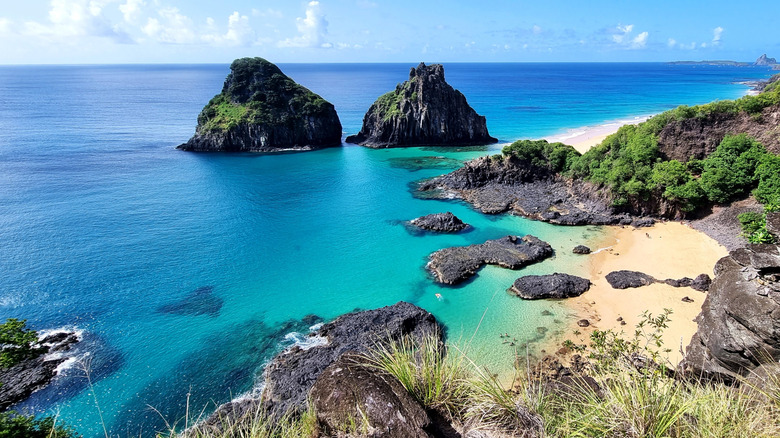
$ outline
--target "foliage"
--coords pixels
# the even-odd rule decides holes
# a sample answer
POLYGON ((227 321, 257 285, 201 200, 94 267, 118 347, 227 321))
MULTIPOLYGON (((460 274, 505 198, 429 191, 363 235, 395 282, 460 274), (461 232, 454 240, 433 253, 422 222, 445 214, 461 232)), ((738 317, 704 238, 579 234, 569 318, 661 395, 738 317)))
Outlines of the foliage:
POLYGON ((777 206, 773 204, 770 204, 765 208, 764 213, 750 212, 745 212, 738 215, 738 219, 741 225, 742 229, 741 235, 750 243, 758 244, 759 243, 774 243, 777 239, 766 229, 766 213, 773 211, 777 206))
POLYGON ((26 320, 20 320, 13 318, 9 318, 6 322, 0 325, 0 368, 9 368, 26 359, 36 357, 45 352, 44 348, 37 345, 38 338, 36 331, 26 328, 26 320))
POLYGON ((49 416, 37 419, 33 416, 20 415, 12 411, 0 413, 0 438, 73 438, 80 437, 70 428, 56 423, 56 418, 49 416))
POLYGON ((766 154, 760 159, 755 173, 758 183, 756 188, 753 193, 757 200, 764 204, 780 204, 780 155, 766 154))
POLYGON ((400 115, 400 101, 403 95, 397 90, 381 95, 375 102, 374 105, 379 116, 381 116, 383 121, 387 121, 396 116, 400 115))
MULTIPOLYGON (((286 415, 279 419, 272 419, 265 412, 262 406, 258 404, 257 408, 245 413, 241 418, 222 418, 222 428, 218 431, 199 423, 188 429, 186 434, 181 434, 177 425, 168 425, 168 431, 164 433, 158 433, 155 438, 178 438, 184 436, 188 438, 295 438, 316 436, 315 431, 317 430, 316 417, 312 408, 310 407, 300 415, 286 415)), ((356 429, 345 424, 345 429, 356 429)), ((185 430, 189 425, 185 424, 185 430)))
POLYGON ((734 136, 726 136, 711 155, 704 160, 702 164, 703 169, 700 181, 700 185, 709 200, 718 203, 725 203, 737 196, 743 194, 749 190, 757 180, 756 171, 758 164, 767 153, 766 149, 760 143, 744 134, 739 134, 734 136))
POLYGON ((581 154, 572 147, 559 142, 553 143, 549 143, 545 140, 518 140, 502 149, 503 155, 512 155, 519 159, 528 161, 535 166, 546 168, 554 172, 564 173, 568 171, 581 154))

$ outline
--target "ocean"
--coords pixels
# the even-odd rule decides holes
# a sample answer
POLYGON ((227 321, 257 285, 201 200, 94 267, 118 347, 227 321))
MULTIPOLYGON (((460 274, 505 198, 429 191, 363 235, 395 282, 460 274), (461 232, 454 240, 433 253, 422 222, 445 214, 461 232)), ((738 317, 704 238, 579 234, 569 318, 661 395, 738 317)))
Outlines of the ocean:
MULTIPOLYGON (((561 333, 572 317, 559 302, 524 302, 505 291, 519 275, 559 272, 584 273, 586 262, 570 253, 576 244, 597 242, 605 233, 600 227, 558 227, 508 215, 484 216, 462 202, 418 199, 413 196, 414 182, 456 169, 464 160, 498 152, 503 145, 517 139, 550 136, 583 127, 657 113, 674 107, 740 97, 748 90, 741 82, 770 77, 770 69, 720 66, 648 64, 453 64, 445 64, 445 77, 487 121, 490 133, 501 141, 488 147, 373 150, 353 145, 311 152, 276 154, 198 154, 174 150, 194 133, 197 114, 221 88, 229 65, 15 66, 0 66, 0 318, 22 318, 35 330, 78 329, 83 335, 77 361, 66 364, 57 382, 16 408, 27 412, 56 414, 87 438, 104 435, 101 420, 112 435, 148 436, 177 422, 181 425, 189 402, 189 418, 207 415, 217 405, 256 390, 264 363, 283 348, 304 341, 311 327, 355 309, 375 308, 404 300, 426 308, 446 325, 448 338, 479 363, 498 373, 509 373, 517 356, 524 358, 561 333), (516 272, 487 266, 472 280, 456 287, 437 286, 424 270, 427 255, 444 247, 479 243, 510 234, 532 234, 552 244, 556 257, 516 272), (425 214, 450 211, 473 226, 469 232, 452 235, 413 232, 403 222, 425 214), (515 347, 502 343, 502 332, 519 339, 515 347)), ((346 135, 358 132, 364 113, 374 99, 408 78, 409 64, 281 64, 283 72, 336 105, 346 135)))

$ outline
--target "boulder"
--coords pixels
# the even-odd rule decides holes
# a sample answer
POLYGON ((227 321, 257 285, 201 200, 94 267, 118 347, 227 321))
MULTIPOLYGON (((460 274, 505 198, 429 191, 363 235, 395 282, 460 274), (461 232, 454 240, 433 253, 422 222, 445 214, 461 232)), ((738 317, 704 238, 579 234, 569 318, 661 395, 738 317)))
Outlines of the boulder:
POLYGON ((459 283, 471 277, 485 264, 490 264, 516 270, 528 265, 545 259, 553 255, 553 249, 548 243, 530 235, 521 237, 515 236, 507 236, 500 239, 490 240, 480 244, 463 247, 453 247, 440 250, 430 255, 430 260, 426 267, 433 275, 437 282, 451 285, 459 283))
POLYGON ((469 225, 463 222, 453 214, 450 212, 426 215, 412 220, 411 219, 410 224, 419 228, 430 231, 451 233, 461 231, 469 227, 469 225))
POLYGON ((766 213, 766 225, 767 231, 773 235, 780 240, 780 212, 766 213))
POLYGON ((364 353, 377 344, 400 339, 407 336, 419 340, 434 335, 443 343, 442 331, 433 315, 417 306, 404 302, 400 302, 394 305, 372 310, 346 314, 323 326, 311 336, 320 336, 325 341, 307 349, 295 347, 279 354, 266 366, 263 374, 265 385, 259 398, 243 397, 221 406, 197 428, 201 431, 221 431, 227 425, 232 425, 251 418, 255 412, 265 412, 273 418, 280 418, 285 415, 296 415, 305 410, 307 397, 312 386, 325 369, 347 352, 364 353))
POLYGON ((635 288, 652 284, 657 281, 651 276, 640 272, 627 270, 612 271, 604 277, 613 288, 618 289, 635 288))
POLYGON ((580 295, 589 289, 591 284, 589 280, 584 278, 562 273, 557 273, 548 275, 531 275, 518 278, 509 289, 509 291, 524 299, 530 300, 552 298, 557 299, 575 297, 580 295))
POLYGON ((478 115, 474 109, 470 107, 462 93, 451 87, 444 79, 444 66, 437 64, 427 66, 423 63, 410 70, 408 80, 397 86, 395 90, 380 96, 370 107, 364 117, 362 127, 359 133, 346 138, 346 142, 377 148, 423 145, 481 145, 498 142, 488 132, 484 116, 478 115))
POLYGON ((575 254, 585 255, 591 253, 591 249, 588 247, 584 245, 578 245, 573 248, 572 252, 575 254))
POLYGON ((401 438, 426 438, 430 436, 424 429, 430 426, 431 421, 423 408, 408 392, 396 378, 364 364, 365 360, 347 353, 343 355, 324 370, 311 388, 310 397, 322 433, 331 436, 344 429, 346 425, 355 424, 359 430, 372 437, 401 438))
POLYGON ((682 370, 694 377, 700 376, 732 381, 738 376, 745 376, 761 364, 780 361, 780 246, 764 244, 734 250, 717 262, 714 271, 715 275, 696 321, 698 328, 686 350, 686 356, 681 364, 682 370))
POLYGON ((212 98, 199 115, 195 134, 187 143, 180 145, 178 149, 193 151, 264 152, 292 150, 312 150, 341 144, 342 127, 333 105, 288 77, 275 65, 262 58, 239 58, 230 65, 231 72, 226 79, 221 93, 212 98))
POLYGON ((690 287, 697 291, 704 292, 708 291, 711 285, 712 281, 708 274, 700 274, 694 279, 690 282, 690 287))

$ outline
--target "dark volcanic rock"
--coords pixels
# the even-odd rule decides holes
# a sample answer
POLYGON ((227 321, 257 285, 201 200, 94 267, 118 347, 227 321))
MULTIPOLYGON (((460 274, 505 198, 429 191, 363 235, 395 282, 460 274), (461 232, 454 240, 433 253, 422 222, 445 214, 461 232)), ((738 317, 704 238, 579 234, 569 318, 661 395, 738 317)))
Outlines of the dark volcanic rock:
POLYGON ((526 235, 521 238, 517 236, 509 236, 499 239, 487 241, 482 244, 448 248, 437 251, 430 255, 430 260, 426 267, 438 282, 446 284, 456 284, 465 280, 472 276, 485 264, 491 264, 511 269, 519 269, 525 266, 543 260, 553 255, 552 247, 547 243, 531 235, 526 235))
MULTIPOLYGON (((640 218, 624 213, 615 212, 610 200, 597 186, 581 181, 576 181, 555 175, 548 169, 536 166, 525 160, 510 155, 501 157, 482 157, 466 162, 463 167, 453 172, 422 182, 417 190, 427 198, 448 199, 461 198, 485 214, 495 214, 509 211, 528 218, 563 225, 626 225, 633 224, 640 218)), ((654 220, 647 218, 641 225, 652 224, 654 220)))
POLYGON ((711 285, 712 281, 708 274, 700 274, 694 279, 690 282, 690 287, 697 291, 704 292, 708 291, 711 285))
POLYGON ((450 212, 426 215, 412 220, 410 224, 422 229, 439 232, 457 232, 469 227, 469 225, 463 222, 450 212))
POLYGON ((731 251, 729 255, 719 260, 714 268, 715 276, 703 305, 701 313, 697 316, 698 330, 689 344, 682 368, 693 377, 703 376, 731 380, 736 375, 746 375, 760 364, 780 360, 780 246, 766 245, 748 245, 748 247, 731 251))
POLYGON ((651 276, 637 271, 620 270, 611 272, 604 277, 613 288, 618 289, 635 288, 652 284, 657 281, 651 276))
POLYGON ((66 361, 68 357, 60 357, 56 359, 47 358, 46 353, 51 352, 65 352, 80 340, 74 332, 59 332, 44 338, 40 340, 41 352, 37 357, 29 358, 7 369, 0 369, 0 412, 13 405, 26 399, 34 392, 46 386, 55 378, 57 366, 66 361))
POLYGON ((530 300, 552 298, 559 299, 579 296, 590 288, 590 281, 587 279, 563 273, 557 273, 549 275, 531 275, 518 278, 509 289, 509 291, 524 299, 530 300))
POLYGON ((692 285, 693 279, 692 279, 688 277, 684 277, 680 279, 668 279, 664 280, 664 283, 671 286, 676 287, 688 287, 692 285))
POLYGON ((480 116, 468 105, 465 96, 445 82, 443 66, 438 64, 427 66, 422 62, 417 68, 412 68, 408 80, 392 91, 378 98, 372 105, 364 116, 362 128, 358 134, 347 137, 346 142, 377 148, 423 145, 482 145, 498 141, 489 135, 484 116, 480 116))
POLYGON ((592 250, 588 247, 584 245, 577 245, 573 250, 572 252, 576 254, 582 254, 580 255, 590 254, 592 250))
POLYGON ((773 213, 767 213, 766 218, 766 227, 769 233, 773 234, 776 238, 780 238, 780 212, 775 212, 773 213))
POLYGON ((306 349, 295 347, 276 356, 266 367, 264 373, 265 386, 260 398, 244 398, 223 405, 200 426, 200 430, 222 430, 225 424, 233 424, 261 410, 267 411, 275 419, 287 413, 296 414, 304 409, 309 391, 322 372, 346 352, 362 353, 378 343, 401 339, 405 336, 421 339, 427 336, 438 336, 441 340, 442 334, 434 315, 410 303, 400 302, 394 305, 374 310, 346 314, 323 326, 315 335, 326 339, 327 343, 306 349))
POLYGON ((180 145, 179 149, 194 151, 265 152, 288 150, 308 150, 341 145, 342 128, 333 105, 283 74, 277 66, 261 58, 241 58, 231 64, 231 73, 227 76, 221 93, 214 97, 204 108, 198 117, 196 133, 187 143, 180 145))
POLYGON ((425 411, 396 378, 360 363, 362 359, 346 353, 324 370, 311 388, 310 398, 323 434, 333 436, 352 420, 368 427, 372 437, 402 438, 409 437, 427 438, 431 436, 423 430, 429 426, 431 421, 425 411))
POLYGON ((205 314, 214 317, 218 316, 223 305, 223 299, 213 294, 214 286, 204 286, 196 289, 180 301, 162 306, 157 309, 157 312, 182 315, 200 315, 205 314))

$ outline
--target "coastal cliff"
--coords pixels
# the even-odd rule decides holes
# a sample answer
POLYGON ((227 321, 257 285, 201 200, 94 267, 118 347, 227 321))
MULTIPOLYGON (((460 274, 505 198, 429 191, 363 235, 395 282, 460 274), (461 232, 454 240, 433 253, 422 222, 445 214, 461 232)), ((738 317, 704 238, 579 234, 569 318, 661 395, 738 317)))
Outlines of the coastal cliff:
POLYGON ((362 128, 358 134, 347 137, 346 142, 376 148, 427 145, 482 145, 498 141, 489 135, 484 116, 478 115, 474 109, 469 106, 464 95, 445 82, 443 66, 438 64, 427 66, 422 63, 410 70, 409 79, 392 91, 381 96, 374 102, 364 116, 362 128))
POLYGON ((269 152, 289 150, 310 150, 340 145, 342 132, 341 124, 333 105, 288 77, 276 65, 258 57, 237 59, 230 66, 231 72, 226 79, 221 93, 212 98, 199 115, 196 133, 187 143, 180 145, 178 149, 193 151, 257 152, 269 152))

